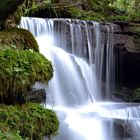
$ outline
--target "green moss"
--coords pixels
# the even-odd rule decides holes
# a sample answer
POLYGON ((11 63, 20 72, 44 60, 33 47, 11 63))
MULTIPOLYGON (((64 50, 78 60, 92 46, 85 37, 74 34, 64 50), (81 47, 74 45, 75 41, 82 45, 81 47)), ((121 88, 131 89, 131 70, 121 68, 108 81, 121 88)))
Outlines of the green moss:
POLYGON ((48 83, 48 81, 52 78, 53 74, 53 69, 50 61, 47 60, 44 56, 37 52, 29 51, 31 50, 17 51, 13 50, 9 49, 11 50, 0 51, 0 97, 0 102, 6 103, 8 104, 13 103, 11 104, 25 102, 29 99, 25 99, 27 98, 27 93, 31 88, 32 85, 37 81, 43 82, 44 83, 48 83))
POLYGON ((128 16, 126 15, 114 15, 116 16, 113 15, 107 18, 109 19, 107 20, 112 21, 124 21, 129 22, 130 20, 128 16))
POLYGON ((11 131, 9 127, 7 127, 9 126, 4 123, 5 122, 1 123, 0 121, 0 139, 3 140, 26 140, 24 139, 20 136, 20 135, 18 131, 16 132, 11 131))
POLYGON ((140 12, 138 13, 133 13, 129 14, 129 18, 131 22, 139 23, 140 21, 140 12))
POLYGON ((14 28, 10 28, 12 29, 8 29, 6 30, 0 31, 0 45, 4 50, 5 48, 3 47, 7 46, 11 47, 13 50, 14 48, 19 50, 32 49, 36 51, 38 51, 38 45, 35 39, 32 34, 28 31, 24 29, 14 28))
MULTIPOLYGON (((17 134, 20 135, 24 138, 28 138, 31 140, 41 140, 42 137, 46 135, 49 137, 56 135, 58 130, 59 124, 55 113, 51 110, 43 108, 41 105, 30 103, 31 104, 27 104, 20 106, 11 106, 0 105, 0 138, 3 132, 4 133, 11 132, 9 133, 13 135, 17 134)), ((20 139, 15 139, 18 140, 22 140, 20 139)), ((10 140, 12 140, 11 138, 10 140)))
POLYGON ((71 17, 74 18, 86 20, 93 20, 100 21, 104 21, 105 19, 101 14, 91 11, 85 11, 81 9, 79 9, 75 7, 70 7, 72 8, 67 8, 66 10, 69 14, 70 12, 71 17))
POLYGON ((110 21, 121 21, 130 22, 139 23, 140 17, 140 15, 138 14, 130 14, 128 15, 124 14, 118 15, 120 14, 116 15, 111 15, 107 17, 107 20, 110 21))

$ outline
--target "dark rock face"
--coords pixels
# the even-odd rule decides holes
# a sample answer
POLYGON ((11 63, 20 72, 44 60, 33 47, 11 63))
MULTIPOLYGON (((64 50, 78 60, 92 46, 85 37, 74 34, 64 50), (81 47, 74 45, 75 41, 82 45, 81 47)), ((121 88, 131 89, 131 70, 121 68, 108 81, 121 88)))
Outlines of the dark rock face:
POLYGON ((15 0, 17 1, 9 0, 0 0, 0 19, 2 19, 2 20, 7 18, 8 16, 14 12, 15 12, 15 11, 17 8, 24 0, 15 0))
POLYGON ((1 29, 5 28, 5 24, 8 24, 6 22, 8 21, 6 21, 8 17, 14 13, 18 7, 24 0, 15 0, 17 1, 9 0, 0 0, 0 27, 1 29))
POLYGON ((128 86, 130 85, 134 86, 132 85, 139 86, 140 84, 140 53, 126 53, 125 55, 124 53, 123 59, 124 57, 123 70, 123 83, 128 86))
POLYGON ((133 129, 133 127, 131 125, 131 123, 127 123, 127 120, 115 119, 113 120, 114 124, 113 122, 113 128, 115 132, 115 136, 113 136, 117 139, 116 140, 120 138, 123 139, 129 138, 128 139, 132 137, 133 137, 133 135, 131 131, 131 129, 133 129))
POLYGON ((114 43, 116 58, 116 73, 117 81, 120 85, 125 86, 131 88, 135 87, 140 86, 140 47, 140 24, 131 25, 127 23, 117 22, 116 21, 114 28, 114 43))
POLYGON ((114 44, 123 44, 127 51, 133 53, 131 52, 135 53, 139 53, 140 51, 140 24, 131 24, 120 22, 115 22, 114 29, 114 38, 115 36, 114 44))
POLYGON ((34 90, 30 91, 28 95, 29 101, 34 102, 41 103, 45 103, 46 99, 46 94, 45 89, 37 89, 39 90, 34 90))

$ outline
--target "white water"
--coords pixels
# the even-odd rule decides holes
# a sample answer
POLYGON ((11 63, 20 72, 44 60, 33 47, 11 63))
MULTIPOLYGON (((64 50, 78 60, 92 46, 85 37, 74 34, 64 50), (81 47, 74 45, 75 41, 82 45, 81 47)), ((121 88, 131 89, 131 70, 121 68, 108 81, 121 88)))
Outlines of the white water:
POLYGON ((102 85, 102 79, 104 78, 107 85, 103 90, 105 90, 105 96, 109 94, 110 90, 110 83, 114 81, 114 76, 112 72, 114 68, 110 67, 112 64, 113 59, 112 54, 113 50, 112 39, 112 34, 110 37, 110 32, 112 32, 112 26, 106 25, 107 38, 102 37, 102 34, 99 27, 99 24, 95 22, 87 22, 78 20, 62 19, 49 19, 27 18, 22 18, 21 22, 20 27, 30 30, 36 38, 39 44, 39 49, 41 53, 51 60, 54 67, 54 75, 48 86, 38 83, 34 84, 36 88, 45 88, 47 95, 47 106, 55 110, 60 120, 60 124, 59 135, 51 139, 54 140, 138 140, 139 136, 140 136, 137 132, 140 130, 139 125, 139 106, 130 104, 119 103, 103 102, 97 102, 96 98, 97 99, 101 99, 102 85), (124 130, 123 136, 118 133, 114 127, 114 118, 122 129, 127 127, 134 128, 131 130, 132 136, 126 136, 125 132, 124 130), (106 53, 107 57, 104 61, 104 43, 106 47, 106 53), (107 66, 103 66, 105 62, 107 66), (112 59, 110 60, 110 55, 112 59))

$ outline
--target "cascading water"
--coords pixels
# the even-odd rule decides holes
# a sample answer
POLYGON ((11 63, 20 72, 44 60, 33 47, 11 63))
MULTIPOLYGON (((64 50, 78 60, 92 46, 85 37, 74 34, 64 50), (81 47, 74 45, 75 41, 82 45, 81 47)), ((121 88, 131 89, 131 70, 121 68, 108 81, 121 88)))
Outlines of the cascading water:
POLYGON ((103 99, 110 98, 111 94, 110 92, 112 87, 114 87, 115 90, 115 66, 114 62, 115 62, 114 54, 113 39, 114 41, 113 32, 113 25, 109 24, 103 26, 105 29, 104 33, 98 32, 97 33, 98 39, 101 39, 97 41, 101 43, 98 43, 97 48, 96 46, 96 51, 95 55, 96 59, 95 64, 96 62, 96 75, 98 83, 98 91, 100 94, 104 94, 103 97, 103 99), (104 37, 105 36, 107 37, 104 37))
MULTIPOLYGON (((39 44, 39 49, 41 53, 51 60, 54 67, 54 75, 48 86, 38 83, 33 86, 36 88, 46 88, 47 98, 46 105, 50 107, 55 110, 59 118, 60 122, 60 126, 59 135, 51 139, 54 140, 137 140, 140 136, 137 132, 140 130, 138 116, 139 118, 139 106, 137 105, 129 106, 132 104, 117 103, 101 102, 97 102, 97 101, 110 96, 111 83, 115 84, 114 75, 113 70, 114 72, 113 53, 114 53, 113 46, 113 28, 110 24, 106 24, 103 28, 105 36, 101 31, 101 28, 99 24, 95 22, 91 21, 86 21, 67 19, 51 19, 29 18, 23 17, 19 26, 19 27, 24 28, 32 32, 39 44), (130 127, 134 132, 128 132, 130 127), (101 95, 102 92, 104 96, 101 95)), ((47 137, 44 139, 47 140, 47 137)))

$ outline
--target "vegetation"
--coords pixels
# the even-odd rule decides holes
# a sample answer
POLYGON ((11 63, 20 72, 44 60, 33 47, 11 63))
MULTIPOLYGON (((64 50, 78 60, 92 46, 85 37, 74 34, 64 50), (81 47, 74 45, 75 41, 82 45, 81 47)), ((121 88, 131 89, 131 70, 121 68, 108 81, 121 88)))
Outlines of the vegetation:
POLYGON ((32 34, 28 31, 24 29, 15 28, 12 28, 8 29, 0 31, 0 49, 6 49, 10 48, 18 50, 33 49, 35 51, 39 51, 37 42, 36 41, 32 34))
POLYGON ((34 0, 24 0, 24 3, 20 6, 19 7, 15 13, 16 16, 17 14, 21 17, 22 16, 26 16, 30 13, 34 13, 39 11, 40 9, 44 10, 43 9, 50 6, 51 4, 51 0, 41 0, 38 2, 37 2, 34 0))
MULTIPOLYGON (((3 140, 24 140, 19 134, 18 132, 13 132, 7 127, 9 126, 5 126, 5 122, 3 125, 1 122, 0 127, 0 139, 3 140)), ((26 138, 26 140, 27 140, 27 139, 26 138)))
POLYGON ((26 102, 27 98, 27 93, 31 88, 32 85, 37 81, 43 82, 46 83, 51 79, 53 74, 52 71, 52 67, 51 62, 44 58, 44 56, 39 53, 35 52, 34 52, 31 50, 18 51, 10 50, 11 49, 8 50, 0 51, 0 81, 1 85, 0 90, 0 102, 2 102, 10 104, 26 102))
POLYGON ((39 2, 38 2, 31 0, 25 0, 24 4, 21 6, 20 11, 23 11, 18 13, 23 13, 20 15, 29 16, 38 16, 42 17, 42 15, 45 15, 45 17, 57 17, 76 18, 89 20, 106 21, 114 21, 118 20, 132 22, 140 22, 140 4, 138 1, 140 0, 106 0, 102 1, 94 0, 73 0, 73 2, 72 4, 65 2, 66 3, 61 3, 61 0, 56 1, 46 0, 42 0, 39 2))
POLYGON ((40 105, 39 104, 31 103, 30 104, 26 104, 19 106, 14 105, 16 106, 9 105, 11 106, 4 105, 0 105, 0 121, 1 119, 0 126, 0 139, 3 140, 21 140, 25 139, 36 140, 41 140, 41 138, 45 135, 47 135, 49 137, 56 135, 58 129, 59 123, 55 114, 52 110, 46 109, 40 105))
POLYGON ((50 61, 48 60, 42 55, 38 51, 38 45, 36 41, 31 33, 23 29, 13 28, 2 30, 0 33, 1 42, 0 43, 0 85, 1 83, 0 92, 0 133, 0 139, 5 140, 34 140, 38 140, 42 139, 42 137, 46 135, 50 137, 56 134, 58 129, 59 123, 57 118, 54 112, 50 110, 46 109, 42 106, 38 104, 29 103, 28 94, 31 89, 31 86, 37 81, 41 82, 46 83, 52 78, 53 74, 53 69, 50 61))
POLYGON ((71 18, 81 19, 86 20, 91 20, 100 21, 104 21, 105 19, 103 15, 99 13, 98 14, 95 12, 91 11, 87 11, 85 12, 84 10, 76 8, 77 7, 71 7, 64 10, 68 11, 66 12, 70 14, 71 18))
POLYGON ((39 53, 38 45, 35 39, 32 34, 28 31, 23 29, 16 28, 16 27, 20 20, 21 16, 25 15, 29 9, 37 6, 35 0, 27 0, 19 7, 17 11, 16 10, 19 4, 21 4, 24 0, 20 0, 16 2, 12 0, 7 0, 3 1, 1 0, 0 9, 0 54, 0 85, 1 83, 0 90, 0 140, 40 140, 46 135, 49 137, 56 135, 58 130, 59 124, 57 117, 54 111, 47 109, 40 105, 36 103, 31 103, 28 98, 29 98, 28 94, 29 94, 31 90, 31 86, 37 81, 41 82, 46 83, 52 78, 53 74, 53 69, 50 61, 45 58, 44 56, 39 53))
POLYGON ((122 20, 134 22, 140 22, 140 4, 139 0, 115 0, 111 2, 110 1, 109 6, 114 10, 114 14, 113 14, 110 19, 112 20, 116 20, 118 17, 118 20, 122 20), (115 12, 116 14, 114 17, 115 12))
POLYGON ((7 28, 11 27, 15 27, 15 25, 19 23, 21 15, 22 16, 33 16, 46 17, 50 18, 58 17, 63 18, 61 17, 68 18, 77 18, 86 20, 107 21, 119 21, 134 22, 139 23, 140 21, 140 4, 139 0, 106 0, 102 1, 96 0, 71 0, 74 2, 72 3, 67 2, 63 3, 62 4, 61 0, 25 0, 22 4, 22 0, 16 4, 12 4, 11 0, 5 0, 7 1, 2 1, 1 6, 1 12, 0 17, 3 18, 4 16, 4 20, 0 21, 0 28, 4 29, 7 28), (14 9, 10 11, 9 10, 9 14, 6 9, 10 9, 9 8, 10 6, 14 9), (15 10, 20 3, 21 4, 16 11, 15 10), (11 3, 8 5, 9 7, 7 8, 7 3, 11 3))

